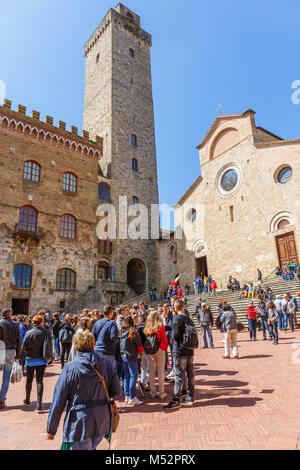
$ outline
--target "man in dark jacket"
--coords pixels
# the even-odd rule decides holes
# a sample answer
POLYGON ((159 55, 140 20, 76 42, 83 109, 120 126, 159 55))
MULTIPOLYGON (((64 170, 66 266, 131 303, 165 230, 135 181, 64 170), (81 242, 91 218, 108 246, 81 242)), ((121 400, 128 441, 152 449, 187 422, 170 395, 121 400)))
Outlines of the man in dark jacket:
POLYGON ((180 399, 182 395, 182 386, 185 380, 185 375, 186 373, 188 386, 187 387, 187 395, 182 402, 187 405, 192 405, 194 402, 194 396, 195 386, 193 366, 194 349, 184 349, 182 345, 185 329, 187 323, 193 323, 191 319, 185 315, 183 303, 181 300, 177 300, 174 305, 174 316, 172 326, 173 349, 174 359, 175 378, 174 391, 174 397, 168 405, 164 406, 164 409, 171 409, 181 406, 180 399))
POLYGON ((95 345, 95 351, 99 353, 103 357, 108 359, 111 363, 114 369, 116 365, 115 362, 115 356, 119 335, 119 331, 117 327, 116 322, 112 320, 113 316, 113 306, 106 306, 103 311, 105 318, 97 321, 93 328, 92 332, 94 335, 96 344, 95 345))
POLYGON ((6 408, 5 407, 6 396, 8 391, 12 369, 14 361, 19 360, 21 351, 21 338, 20 329, 18 323, 12 321, 12 315, 13 313, 11 309, 6 309, 2 311, 2 318, 0 321, 0 364, 3 364, 3 369, 2 384, 0 392, 0 409, 6 408))

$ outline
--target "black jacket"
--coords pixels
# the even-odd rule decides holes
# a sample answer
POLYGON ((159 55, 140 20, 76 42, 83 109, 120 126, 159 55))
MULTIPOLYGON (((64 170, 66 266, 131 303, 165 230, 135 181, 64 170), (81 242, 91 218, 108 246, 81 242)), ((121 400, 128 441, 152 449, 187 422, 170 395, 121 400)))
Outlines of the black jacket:
POLYGON ((26 353, 26 358, 30 359, 34 359, 43 358, 43 354, 44 340, 49 344, 47 349, 52 348, 51 338, 49 332, 44 328, 40 326, 34 325, 32 329, 27 332, 25 336, 22 348, 22 352, 26 353))
POLYGON ((62 322, 59 320, 58 320, 53 323, 52 328, 54 338, 58 338, 59 336, 59 330, 62 322))
POLYGON ((72 343, 72 338, 74 334, 74 330, 70 324, 66 321, 65 321, 61 323, 59 330, 59 341, 62 342, 67 342, 72 343))
POLYGON ((194 350, 188 349, 184 349, 180 346, 183 341, 183 337, 185 329, 185 324, 190 321, 192 321, 184 314, 178 314, 173 318, 172 327, 172 337, 174 341, 173 344, 173 353, 175 353, 177 357, 186 356, 193 356, 194 354, 194 350))
POLYGON ((120 347, 121 355, 127 357, 128 360, 133 361, 138 361, 138 358, 139 350, 142 345, 142 341, 140 336, 138 332, 134 339, 129 339, 128 336, 130 330, 124 330, 120 338, 120 347))
POLYGON ((0 320, 0 340, 5 343, 5 349, 15 349, 16 353, 15 358, 19 360, 20 356, 21 348, 22 344, 20 331, 19 324, 15 322, 8 318, 3 318, 5 319, 0 320))

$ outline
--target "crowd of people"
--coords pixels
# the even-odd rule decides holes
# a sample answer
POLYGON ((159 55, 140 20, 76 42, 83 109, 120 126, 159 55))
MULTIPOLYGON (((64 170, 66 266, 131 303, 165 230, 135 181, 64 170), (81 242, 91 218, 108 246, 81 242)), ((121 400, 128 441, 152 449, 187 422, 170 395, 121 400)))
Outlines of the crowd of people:
MULTIPOLYGON (((47 366, 55 362, 60 363, 61 372, 55 387, 47 424, 47 437, 52 440, 56 434, 62 414, 66 410, 63 432, 63 446, 74 449, 95 449, 103 438, 111 436, 112 424, 110 401, 118 400, 134 407, 142 405, 145 400, 165 402, 163 408, 167 410, 193 405, 195 397, 195 382, 193 362, 195 350, 199 347, 198 332, 187 308, 186 297, 190 291, 188 283, 184 288, 185 296, 178 284, 169 286, 165 291, 165 303, 155 307, 144 302, 130 306, 122 305, 116 308, 107 305, 101 311, 84 309, 80 315, 72 315, 65 313, 53 313, 42 310, 35 315, 25 316, 14 316, 11 308, 3 310, 0 322, 0 362, 3 372, 0 393, 0 410, 5 408, 14 363, 19 362, 26 378, 23 407, 30 407, 33 381, 35 375, 37 390, 36 412, 41 413, 43 406, 44 378, 47 366), (174 384, 173 393, 168 397, 165 386, 167 382, 174 384)), ((247 310, 250 340, 256 341, 258 328, 262 331, 263 340, 269 339, 278 345, 278 331, 286 331, 289 326, 292 332, 297 324, 296 313, 300 306, 295 297, 288 293, 282 298, 278 294, 274 300, 271 292, 257 292, 258 303, 255 307, 252 294, 247 310)), ((225 300, 219 300, 218 313, 215 319, 207 301, 200 297, 195 313, 202 333, 202 349, 214 348, 213 325, 223 334, 224 350, 223 358, 240 358, 236 335, 243 329, 232 306, 225 300)), ((210 275, 203 278, 196 284, 196 291, 208 293, 216 288, 210 275)))
POLYGON ((204 275, 201 273, 202 274, 198 275, 193 284, 194 284, 194 290, 196 294, 202 294, 203 291, 206 294, 208 294, 216 296, 217 288, 217 284, 215 280, 213 279, 211 275, 204 275))

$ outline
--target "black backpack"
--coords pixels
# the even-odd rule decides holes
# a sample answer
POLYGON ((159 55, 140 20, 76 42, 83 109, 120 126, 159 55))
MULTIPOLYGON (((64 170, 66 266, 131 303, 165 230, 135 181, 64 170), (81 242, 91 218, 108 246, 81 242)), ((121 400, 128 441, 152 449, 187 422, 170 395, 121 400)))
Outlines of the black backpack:
POLYGON ((154 335, 146 335, 144 346, 145 353, 148 355, 154 355, 158 352, 160 344, 160 341, 158 341, 157 334, 152 334, 154 335))
POLYGON ((191 350, 199 348, 198 333, 194 323, 191 318, 187 318, 185 321, 185 329, 183 335, 183 339, 181 345, 180 345, 182 349, 191 349, 191 350))

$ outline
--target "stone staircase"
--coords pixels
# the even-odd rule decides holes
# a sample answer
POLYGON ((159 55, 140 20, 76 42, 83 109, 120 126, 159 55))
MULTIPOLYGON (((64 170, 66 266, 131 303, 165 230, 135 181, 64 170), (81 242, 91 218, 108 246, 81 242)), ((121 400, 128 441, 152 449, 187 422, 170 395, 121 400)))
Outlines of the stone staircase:
MULTIPOLYGON (((200 295, 211 309, 215 321, 218 314, 217 306, 219 303, 220 299, 227 300, 229 304, 233 307, 237 315, 239 322, 243 323, 246 328, 248 328, 247 313, 247 306, 251 299, 240 299, 240 293, 238 292, 231 293, 227 290, 217 291, 217 296, 212 296, 208 294, 192 295, 187 296, 188 303, 187 307, 193 319, 198 330, 200 329, 195 313, 196 307, 198 304, 198 299, 200 295)), ((279 294, 283 296, 287 292, 289 292, 298 299, 297 295, 300 291, 300 287, 298 278, 290 281, 284 281, 280 278, 273 278, 263 283, 263 287, 270 287, 275 299, 275 296, 279 294)), ((300 326, 300 310, 297 313, 297 322, 300 326)), ((257 297, 253 299, 254 301, 254 306, 258 305, 258 301, 257 297)))

